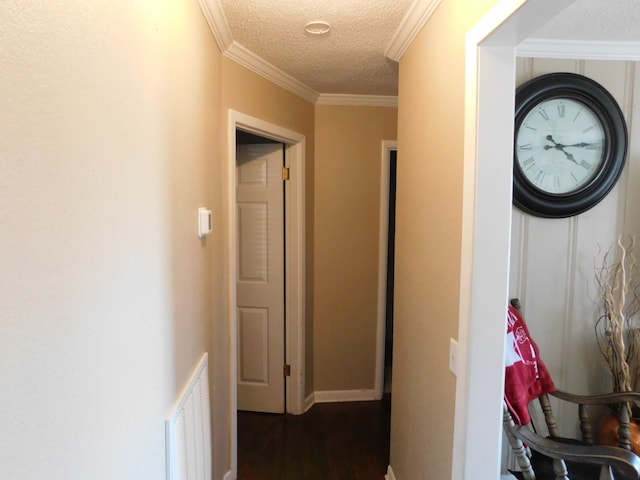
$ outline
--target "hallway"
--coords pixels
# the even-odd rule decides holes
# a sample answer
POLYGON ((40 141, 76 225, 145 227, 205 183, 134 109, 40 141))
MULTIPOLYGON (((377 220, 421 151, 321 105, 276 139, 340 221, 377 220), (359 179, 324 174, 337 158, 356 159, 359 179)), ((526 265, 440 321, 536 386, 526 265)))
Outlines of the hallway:
POLYGON ((383 480, 389 461, 389 431, 391 395, 387 393, 381 401, 332 403, 317 404, 301 416, 265 414, 249 412, 238 412, 238 480, 383 480))

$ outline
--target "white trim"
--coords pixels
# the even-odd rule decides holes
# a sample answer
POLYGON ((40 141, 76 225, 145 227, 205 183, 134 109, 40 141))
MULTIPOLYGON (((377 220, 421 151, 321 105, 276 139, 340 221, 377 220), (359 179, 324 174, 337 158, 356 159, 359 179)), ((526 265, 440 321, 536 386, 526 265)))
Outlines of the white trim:
POLYGON ((397 149, 397 141, 382 141, 381 166, 380 197, 379 230, 378 281, 378 303, 377 307, 376 358, 375 383, 374 388, 377 398, 383 398, 384 381, 385 338, 386 334, 386 305, 387 283, 388 240, 390 168, 390 152, 397 149))
POLYGON ((228 254, 230 345, 230 409, 231 463, 233 475, 237 475, 237 348, 236 275, 236 248, 235 233, 237 228, 235 187, 236 183, 236 155, 235 140, 237 128, 268 138, 283 142, 286 146, 285 160, 290 169, 290 180, 285 183, 286 195, 285 199, 287 244, 285 255, 288 280, 286 286, 286 361, 291 367, 291 375, 286 378, 287 404, 287 412, 295 414, 303 413, 305 374, 304 348, 305 342, 305 166, 305 150, 306 136, 262 120, 230 109, 228 115, 228 158, 227 162, 228 174, 227 197, 228 219, 227 230, 228 254))
POLYGON ((314 104, 319 97, 319 93, 280 69, 271 64, 254 53, 239 43, 234 41, 223 54, 241 65, 275 84, 291 92, 314 104))
POLYGON ((308 396, 306 397, 304 401, 303 408, 304 412, 308 411, 315 403, 315 393, 313 392, 308 396))
POLYGON ((221 52, 225 52, 233 42, 232 34, 225 14, 219 0, 198 0, 202 11, 221 52))
MULTIPOLYGON (((304 413, 305 369, 305 340, 306 278, 306 201, 306 163, 305 159, 306 145, 306 136, 292 132, 284 132, 288 136, 282 139, 286 145, 285 161, 290 170, 290 180, 285 183, 285 202, 287 215, 285 221, 287 247, 285 252, 286 266, 286 330, 287 334, 286 359, 291 368, 290 376, 286 378, 287 412, 298 415, 304 413)), ((277 133, 271 130, 272 134, 277 133)))
POLYGON ((640 60, 640 42, 587 41, 562 40, 540 39, 527 39, 518 45, 516 51, 517 56, 526 57, 560 58, 569 59, 602 60, 637 61, 640 60))
POLYGON ((235 480, 236 478, 232 472, 231 470, 225 473, 223 477, 223 480, 235 480))
POLYGON ((361 389, 359 390, 349 390, 327 391, 316 391, 314 394, 314 403, 348 402, 357 401, 370 401, 379 400, 376 394, 376 391, 372 389, 361 389))
POLYGON ((335 94, 320 94, 316 102, 317 105, 351 106, 382 107, 398 107, 398 96, 367 95, 335 94))
POLYGON ((400 61, 405 52, 439 5, 442 0, 416 0, 408 11, 398 27, 384 53, 387 58, 396 61, 400 61))
POLYGON ((396 480, 396 478, 392 468, 391 465, 389 465, 387 471, 384 478, 386 479, 384 480, 396 480))
POLYGON ((236 277, 237 267, 235 234, 237 227, 236 194, 235 190, 236 182, 236 144, 235 140, 237 123, 232 117, 232 110, 229 114, 228 137, 227 186, 227 201, 228 217, 227 232, 228 254, 227 258, 228 264, 228 285, 229 297, 228 301, 230 342, 229 344, 230 356, 229 362, 230 374, 229 384, 230 406, 229 416, 230 420, 230 459, 232 478, 237 478, 237 377, 238 373, 237 358, 237 341, 238 337, 237 318, 237 284, 236 277))
POLYGON ((514 97, 503 92, 515 91, 515 46, 573 2, 573 0, 501 0, 467 35, 466 46, 464 164, 462 239, 458 365, 456 392, 452 470, 452 479, 499 478, 501 454, 501 408, 504 368, 504 341, 505 313, 508 291, 511 210, 513 122, 514 97))

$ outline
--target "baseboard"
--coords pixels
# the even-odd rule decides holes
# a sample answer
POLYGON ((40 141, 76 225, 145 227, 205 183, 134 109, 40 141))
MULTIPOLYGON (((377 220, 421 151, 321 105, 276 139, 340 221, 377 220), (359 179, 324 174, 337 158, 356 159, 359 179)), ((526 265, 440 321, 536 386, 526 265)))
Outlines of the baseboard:
POLYGON ((343 402, 356 401, 372 401, 380 398, 376 393, 375 389, 362 389, 360 390, 350 390, 328 391, 318 391, 314 392, 314 403, 343 402))
POLYGON ((387 472, 384 478, 386 479, 384 480, 396 480, 396 478, 395 476, 392 468, 391 465, 389 465, 387 471, 387 472))
MULTIPOLYGON (((392 468, 389 464, 387 471, 387 472, 384 477, 385 480, 397 480, 394 473, 392 468)), ((513 480, 516 478, 512 475, 510 474, 504 475, 503 473, 500 477, 500 480, 513 480)))
POLYGON ((303 412, 307 411, 314 405, 315 401, 315 393, 311 393, 310 395, 305 398, 303 406, 303 412))

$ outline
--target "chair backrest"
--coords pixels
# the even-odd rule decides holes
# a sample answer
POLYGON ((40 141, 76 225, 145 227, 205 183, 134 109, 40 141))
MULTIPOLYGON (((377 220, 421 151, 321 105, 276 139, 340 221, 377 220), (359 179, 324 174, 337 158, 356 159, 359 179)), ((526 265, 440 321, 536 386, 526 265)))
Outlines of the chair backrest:
MULTIPOLYGON (((538 347, 530 336, 528 328, 519 310, 519 302, 514 298, 507 310, 507 329, 505 363, 505 392, 503 406, 503 421, 505 433, 522 472, 521 477, 527 480, 535 480, 536 476, 530 460, 531 452, 525 444, 533 445, 540 437, 535 434, 528 408, 531 401, 539 400, 551 440, 543 439, 541 441, 555 443, 559 454, 549 459, 552 464, 552 477, 561 480, 569 480, 567 466, 562 458, 578 461, 576 457, 566 456, 561 443, 557 443, 558 430, 549 399, 549 394, 561 399, 578 405, 580 427, 582 434, 583 448, 590 444, 593 451, 592 457, 624 457, 623 463, 616 464, 618 469, 630 467, 629 472, 633 472, 629 478, 639 478, 636 474, 640 472, 640 459, 629 452, 629 417, 627 408, 621 408, 619 418, 620 437, 619 446, 627 450, 621 453, 619 448, 594 446, 586 405, 601 405, 603 399, 610 399, 612 395, 604 395, 588 397, 557 391, 544 362, 540 358, 538 347)), ((600 465, 596 467, 600 480, 615 479, 611 467, 600 461, 583 460, 588 463, 600 465)), ((635 393, 616 394, 616 402, 622 402, 621 406, 632 400, 635 393)), ((543 451, 547 447, 539 445, 541 452, 551 456, 551 450, 543 451)))

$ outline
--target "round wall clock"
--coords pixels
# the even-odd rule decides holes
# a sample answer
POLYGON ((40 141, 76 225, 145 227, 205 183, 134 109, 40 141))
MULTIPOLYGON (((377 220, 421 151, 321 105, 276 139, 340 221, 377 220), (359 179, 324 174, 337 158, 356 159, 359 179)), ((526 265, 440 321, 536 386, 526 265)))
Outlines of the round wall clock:
POLYGON ((519 87, 516 92, 513 181, 515 205, 522 210, 540 217, 560 218, 576 215, 590 209, 604 198, 614 186, 624 167, 627 149, 627 129, 622 112, 613 97, 598 83, 584 76, 568 73, 552 73, 535 78, 519 87))

